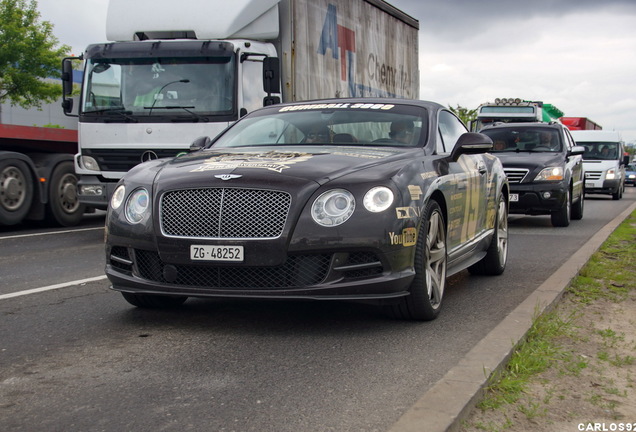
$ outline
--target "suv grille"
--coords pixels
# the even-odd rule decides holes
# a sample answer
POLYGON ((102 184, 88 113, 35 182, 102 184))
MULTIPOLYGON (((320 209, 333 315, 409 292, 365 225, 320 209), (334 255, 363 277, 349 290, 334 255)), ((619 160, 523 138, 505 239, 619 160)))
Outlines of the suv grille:
POLYGON ((286 192, 266 190, 222 188, 202 188, 166 192, 161 198, 160 211, 162 233, 166 236, 204 238, 278 238, 282 233, 291 203, 291 196, 286 192))
POLYGON ((509 183, 521 183, 524 179, 528 173, 529 169, 520 169, 508 168, 504 168, 504 171, 508 179, 509 183))

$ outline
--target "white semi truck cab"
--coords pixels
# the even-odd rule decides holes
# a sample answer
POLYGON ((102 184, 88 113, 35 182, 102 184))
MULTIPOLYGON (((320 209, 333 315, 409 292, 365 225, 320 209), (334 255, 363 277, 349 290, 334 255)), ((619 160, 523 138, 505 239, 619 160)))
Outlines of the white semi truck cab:
POLYGON ((174 156, 187 151, 192 141, 200 136, 215 136, 239 117, 255 109, 278 102, 333 97, 394 97, 417 98, 419 90, 417 21, 382 0, 236 0, 230 4, 221 0, 181 0, 177 6, 169 0, 110 0, 107 17, 107 42, 89 45, 81 57, 65 59, 63 65, 64 96, 63 107, 66 114, 73 116, 72 62, 83 59, 84 76, 77 108, 79 151, 75 157, 75 169, 79 177, 78 188, 80 201, 88 206, 105 209, 118 180, 132 167, 146 160, 174 156))
POLYGON ((583 163, 585 174, 585 192, 593 194, 611 194, 614 200, 621 200, 625 186, 625 167, 629 162, 629 156, 624 154, 624 144, 618 132, 598 130, 572 130, 571 134, 576 143, 586 149, 583 155, 583 163))

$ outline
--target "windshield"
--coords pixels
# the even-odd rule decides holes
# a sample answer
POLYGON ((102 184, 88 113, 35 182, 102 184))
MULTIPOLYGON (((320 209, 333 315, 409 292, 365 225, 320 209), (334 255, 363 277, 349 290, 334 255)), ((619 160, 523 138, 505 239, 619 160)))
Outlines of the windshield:
POLYGON ((234 109, 235 69, 232 55, 217 57, 181 57, 102 59, 88 59, 82 107, 82 114, 115 114, 120 113, 127 116, 164 116, 169 113, 196 117, 200 115, 227 115, 232 113, 234 109))
POLYGON ((426 109, 417 107, 386 104, 345 104, 310 104, 278 107, 255 112, 237 123, 215 142, 214 147, 219 148, 247 146, 304 144, 319 145, 359 145, 415 147, 424 145, 427 134, 426 109))
POLYGON ((585 152, 583 155, 583 160, 615 160, 619 158, 618 151, 619 144, 610 142, 577 142, 577 145, 581 145, 585 148, 585 152))
POLYGON ((562 150, 562 145, 559 132, 556 128, 525 127, 512 127, 508 128, 495 128, 482 130, 481 133, 489 136, 493 141, 493 147, 492 152, 558 152, 562 150))

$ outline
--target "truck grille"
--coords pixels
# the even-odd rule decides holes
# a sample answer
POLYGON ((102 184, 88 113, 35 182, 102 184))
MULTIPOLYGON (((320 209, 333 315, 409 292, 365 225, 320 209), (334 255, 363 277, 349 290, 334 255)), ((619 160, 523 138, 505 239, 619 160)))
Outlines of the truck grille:
POLYGON ((161 198, 160 207, 161 228, 163 235, 170 237, 205 238, 248 238, 252 239, 277 238, 282 234, 291 203, 291 196, 286 192, 266 190, 223 188, 200 188, 166 192, 161 198))
POLYGON ((521 183, 525 178, 529 171, 528 169, 505 168, 504 167, 504 171, 508 179, 509 183, 521 183))
POLYGON ((603 172, 601 171, 586 171, 585 174, 585 178, 588 180, 594 181, 595 180, 599 180, 602 178, 603 172))
MULTIPOLYGON (((93 157, 97 162, 101 170, 105 172, 126 172, 142 162, 142 156, 149 150, 141 149, 82 149, 82 155, 93 157)), ((152 158, 160 158, 175 157, 178 153, 183 152, 183 149, 154 149, 152 158)))

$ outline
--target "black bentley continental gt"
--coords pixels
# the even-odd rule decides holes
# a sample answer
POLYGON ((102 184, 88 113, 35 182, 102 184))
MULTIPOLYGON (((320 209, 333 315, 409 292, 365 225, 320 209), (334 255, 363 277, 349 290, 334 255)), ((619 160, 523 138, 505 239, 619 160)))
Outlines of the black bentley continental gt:
POLYGON ((489 153, 493 142, 485 135, 469 132, 457 117, 439 103, 398 99, 335 99, 269 106, 248 114, 214 139, 203 137, 194 141, 188 154, 172 159, 161 159, 140 164, 125 175, 113 195, 107 216, 106 272, 114 290, 120 291, 128 302, 139 307, 156 308, 178 306, 191 297, 341 300, 375 302, 399 319, 434 320, 440 311, 447 277, 465 269, 475 274, 501 275, 507 259, 509 187, 500 161, 489 153))

